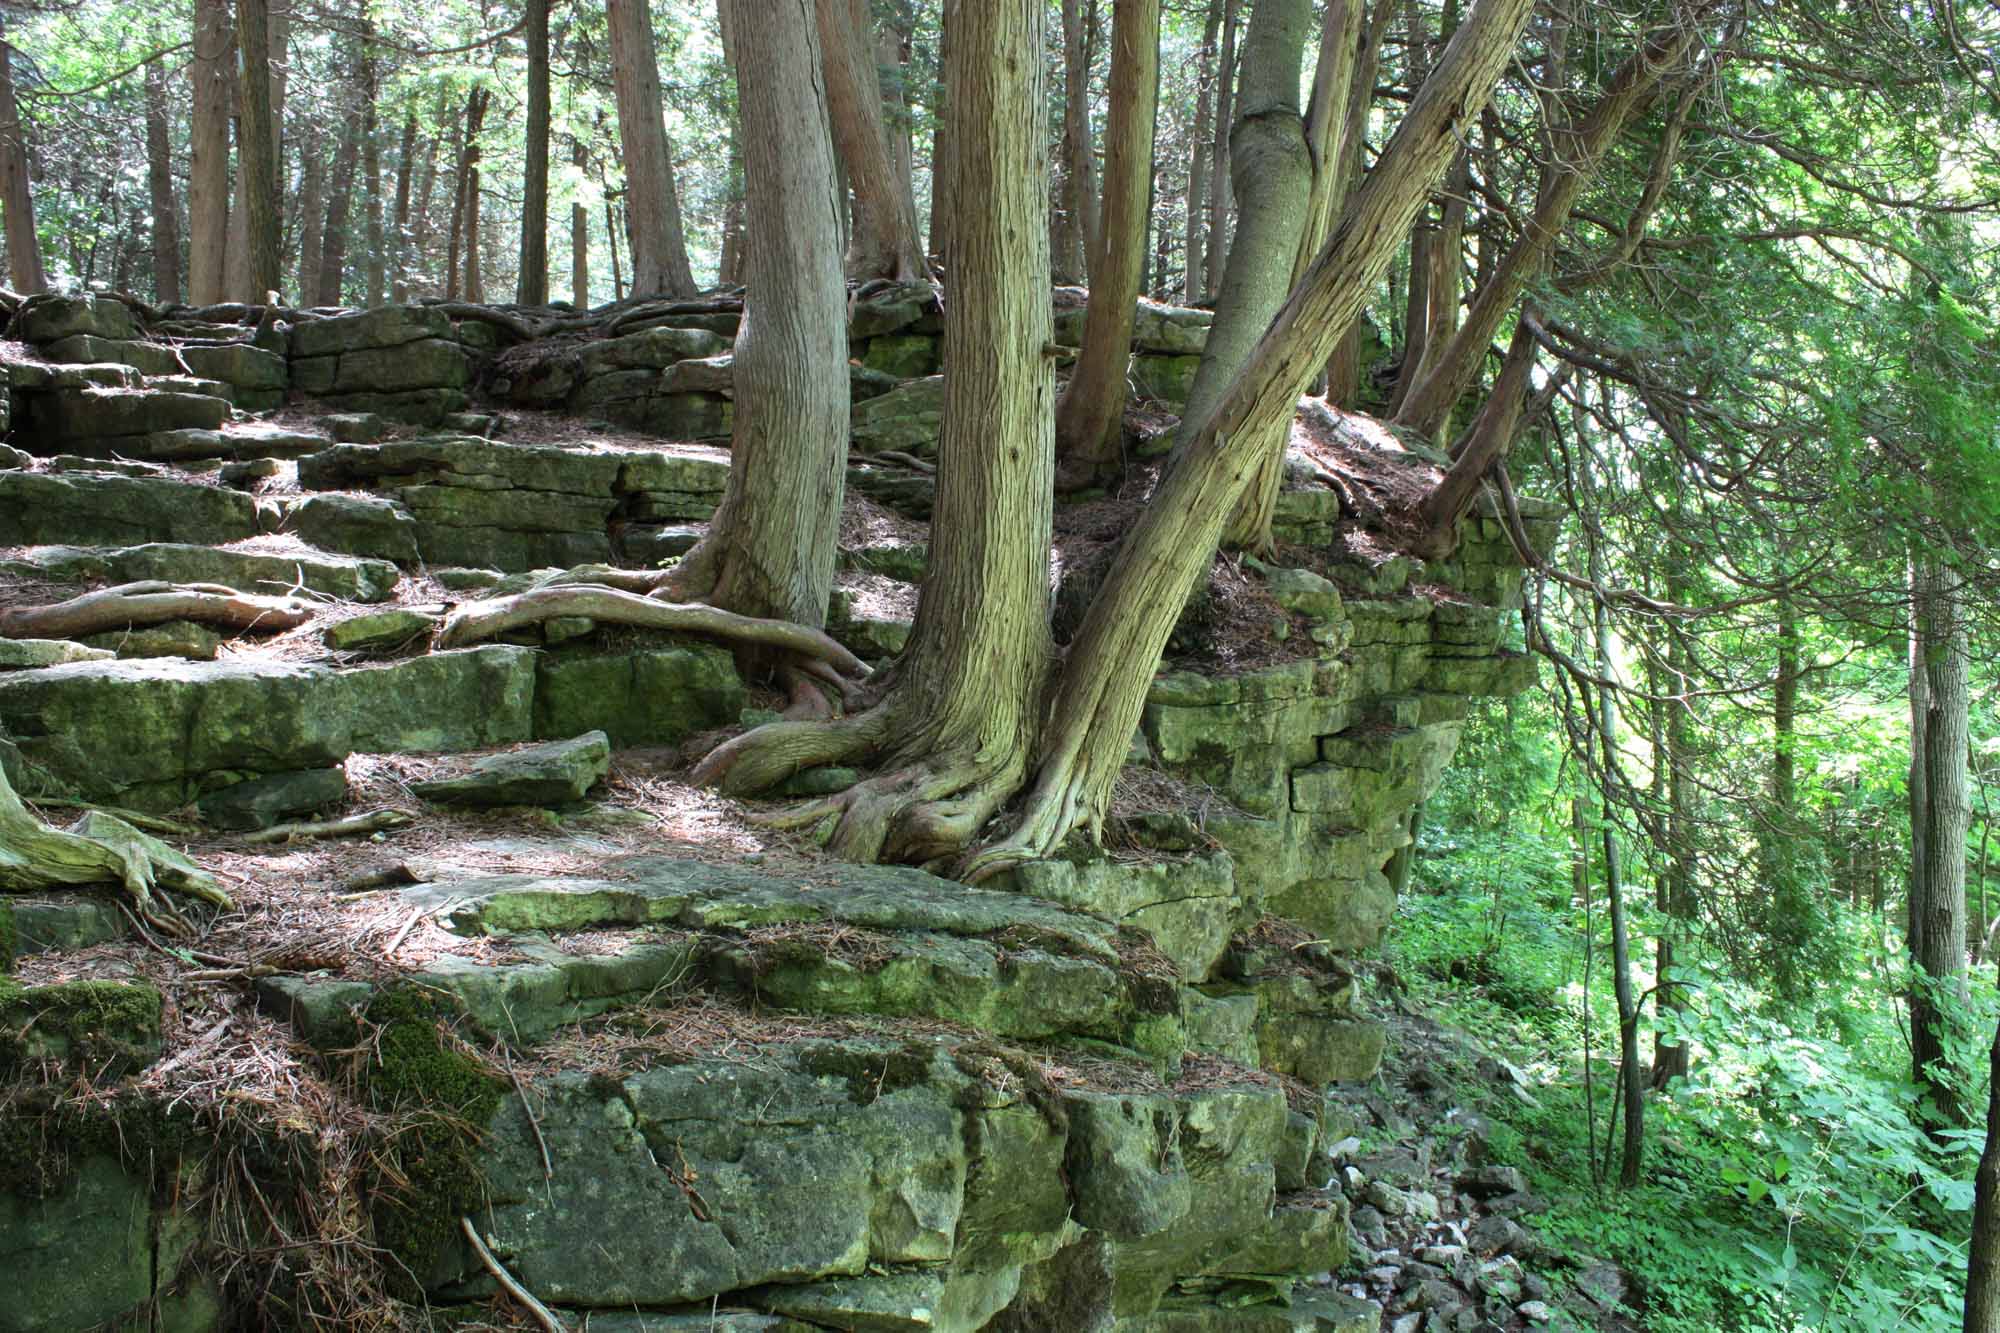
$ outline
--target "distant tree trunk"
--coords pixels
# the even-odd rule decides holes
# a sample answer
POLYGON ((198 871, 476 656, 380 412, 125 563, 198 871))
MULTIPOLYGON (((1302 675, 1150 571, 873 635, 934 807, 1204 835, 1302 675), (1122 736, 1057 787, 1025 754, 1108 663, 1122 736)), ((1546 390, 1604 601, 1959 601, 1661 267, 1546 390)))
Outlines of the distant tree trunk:
POLYGON ((384 201, 381 162, 380 128, 378 113, 378 70, 372 55, 364 64, 364 112, 362 134, 362 167, 363 189, 366 200, 363 268, 364 305, 369 308, 379 307, 384 302, 387 270, 384 230, 384 201))
POLYGON ((47 290, 36 229, 29 179, 25 131, 19 114, 12 73, 13 47, 0 30, 0 210, 3 214, 10 286, 23 295, 47 290))
POLYGON ((1073 373, 1057 405, 1056 436, 1066 484, 1077 485, 1105 477, 1119 470, 1135 305, 1140 292, 1151 179, 1160 29, 1160 0, 1114 0, 1109 118, 1106 129, 1105 199, 1089 270, 1090 296, 1083 342, 1073 373))
POLYGON ((1091 0, 1089 16, 1084 13, 1084 0, 1063 0, 1064 106, 1061 179, 1064 192, 1061 220, 1054 232, 1058 246, 1051 260, 1056 278, 1069 284, 1085 280, 1099 225, 1098 205, 1099 195, 1089 114, 1090 29, 1095 20, 1095 0, 1091 0))
MULTIPOLYGON (((1362 176, 1366 144, 1366 129, 1372 104, 1381 42, 1393 13, 1394 0, 1378 0, 1373 12, 1361 27, 1346 108, 1346 120, 1342 138, 1343 152, 1335 164, 1338 171, 1338 195, 1344 202, 1362 176)), ((1359 317, 1340 336, 1326 369, 1325 398, 1331 404, 1353 406, 1360 386, 1363 323, 1359 317)))
POLYGON ((632 243, 633 293, 691 297, 696 290, 686 253, 672 171, 670 147, 664 125, 658 66, 648 0, 606 0, 620 139, 627 183, 626 208, 632 243))
MULTIPOLYGON (((1671 695, 1669 701, 1653 703, 1654 712, 1666 711, 1663 735, 1667 822, 1666 866, 1656 889, 1657 904, 1670 926, 1659 935, 1656 951, 1659 986, 1655 1008, 1662 1013, 1685 1010, 1685 992, 1671 980, 1679 940, 1685 936, 1694 915, 1689 712, 1684 696, 1690 686, 1687 647, 1676 628, 1670 626, 1666 657, 1667 687, 1650 691, 1656 696, 1671 695)), ((1653 1073, 1654 1087, 1663 1088, 1674 1078, 1687 1076, 1691 1068, 1691 1049, 1684 1043, 1656 1040, 1653 1073)), ((1683 595, 1681 578, 1670 568, 1667 583, 1668 600, 1678 602, 1683 595)))
POLYGON ((226 299, 226 254, 229 208, 229 119, 233 36, 230 23, 230 0, 196 0, 193 55, 191 67, 192 107, 188 194, 189 226, 188 288, 190 301, 197 306, 218 303, 226 299))
POLYGON ((1968 1249, 1968 1272, 1963 1333, 2000 1333, 2000 1030, 1996 1030, 1989 1057, 1990 1074, 1986 1140, 1975 1175, 1975 1204, 1971 1238, 1968 1249))
POLYGON ((1199 89, 1191 137, 1185 223, 1185 257, 1184 302, 1193 305, 1206 296, 1205 244, 1206 240, 1205 214, 1212 131, 1212 108, 1215 92, 1216 43, 1223 0, 1210 0, 1197 64, 1199 89))
POLYGON ((1909 945, 1912 967, 1910 1014, 1913 1079, 1931 1096, 1941 1128, 1964 1127, 1969 1117, 1947 1067, 1951 999, 1963 997, 1965 982, 1965 842, 1970 820, 1968 788, 1969 652, 1962 582, 1955 573, 1931 556, 1922 556, 1913 564, 1910 691, 1912 761, 1909 781, 1912 857, 1909 891, 1909 945))
MULTIPOLYGON (((580 311, 590 309, 589 260, 589 216, 585 205, 579 200, 572 203, 571 222, 571 262, 572 304, 580 311)), ((572 163, 581 179, 587 164, 586 150, 582 137, 577 137, 572 146, 572 163)))
POLYGON ((952 117, 949 113, 949 94, 942 76, 949 57, 950 34, 954 26, 951 15, 957 0, 940 0, 940 29, 938 55, 938 77, 933 85, 931 96, 934 125, 931 160, 931 209, 928 252, 949 270, 948 246, 949 225, 953 210, 944 198, 943 191, 950 174, 952 117))
MULTIPOLYGON (((744 187, 739 108, 739 116, 731 118, 728 125, 727 196, 723 214, 723 230, 716 283, 721 287, 733 287, 743 284, 745 263, 745 228, 744 187)), ((726 1, 718 4, 718 19, 725 60, 734 75, 737 63, 734 27, 734 7, 726 1)))
POLYGON ((238 295, 248 304, 264 304, 281 285, 279 265, 280 225, 277 177, 277 147, 272 105, 271 46, 268 0, 237 0, 238 33, 242 60, 242 153, 240 165, 244 201, 247 286, 238 295))
MULTIPOLYGON (((166 93, 166 67, 163 57, 147 62, 144 77, 148 162, 148 184, 152 216, 152 248, 156 299, 163 307, 181 303, 180 234, 173 178, 170 132, 171 125, 166 93)), ((11 83, 0 81, 0 128, 11 123, 11 83)), ((4 178, 6 164, 0 159, 0 178, 4 178)), ((5 139, 0 137, 0 152, 5 152, 5 139)), ((9 244, 10 258, 17 248, 9 244)))
POLYGON ((323 132, 316 126, 309 125, 301 150, 302 168, 299 202, 299 255, 295 298, 301 308, 310 308, 321 304, 319 277, 323 256, 326 164, 323 132))
POLYGON ((885 277, 904 282, 924 280, 929 275, 919 236, 913 195, 908 180, 898 171, 883 114, 884 103, 871 42, 866 0, 816 0, 832 135, 853 196, 854 224, 847 255, 848 276, 859 281, 885 277))
POLYGON ((1215 84, 1215 122, 1210 171, 1211 189, 1208 204, 1208 233, 1204 248, 1206 271, 1203 289, 1206 300, 1218 299, 1224 279, 1230 228, 1234 211, 1230 141, 1233 128, 1234 96, 1237 63, 1236 46, 1240 0, 1226 0, 1222 25, 1223 37, 1215 84))
POLYGON ((336 158, 334 162, 322 238, 321 262, 317 280, 317 304, 336 305, 343 304, 349 230, 354 182, 358 171, 364 114, 351 103, 356 90, 349 88, 336 158))
POLYGON ((622 273, 617 239, 619 232, 619 223, 616 206, 608 195, 605 202, 607 237, 613 280, 613 296, 615 301, 624 299, 625 287, 622 273))
POLYGON ((481 234, 482 209, 481 174, 483 120, 491 101, 491 91, 478 88, 469 102, 463 178, 463 241, 464 271, 461 289, 465 300, 474 303, 484 303, 482 239, 481 234))
MULTIPOLYGON (((733 9, 731 43, 736 48, 750 237, 745 313, 733 348, 737 391, 728 487, 706 535, 676 566, 672 586, 677 599, 700 598, 741 613, 821 625, 832 589, 848 436, 845 299, 833 154, 826 132, 827 94, 819 77, 821 32, 806 0, 765 10, 763 0, 722 0, 733 9)), ((804 701, 802 678, 794 691, 804 701)))
POLYGON ((429 278, 429 250, 434 229, 433 203, 439 174, 438 163, 440 147, 456 130, 448 129, 443 133, 427 134, 424 139, 423 159, 412 213, 410 237, 405 265, 410 270, 413 290, 421 280, 423 286, 438 290, 438 285, 429 278))
POLYGON ((547 248, 550 135, 549 0, 526 0, 527 99, 522 203, 516 299, 521 305, 539 306, 548 303, 548 257, 547 248))
POLYGON ((406 115, 398 155, 395 191, 390 238, 388 243, 389 299, 392 304, 401 305, 408 301, 411 228, 412 181, 417 137, 417 121, 414 113, 406 115))

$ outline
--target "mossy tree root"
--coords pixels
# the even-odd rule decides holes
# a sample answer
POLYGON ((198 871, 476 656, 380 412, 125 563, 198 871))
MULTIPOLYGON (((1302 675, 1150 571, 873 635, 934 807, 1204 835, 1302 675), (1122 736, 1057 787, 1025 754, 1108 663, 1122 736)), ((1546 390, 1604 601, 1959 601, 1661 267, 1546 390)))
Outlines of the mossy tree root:
POLYGON ((251 595, 223 585, 198 583, 178 584, 162 581, 137 581, 98 590, 56 603, 0 610, 0 637, 64 639, 105 631, 144 627, 175 621, 192 621, 240 632, 277 632, 291 629, 310 621, 316 612, 310 603, 291 598, 251 595))
POLYGON ((555 583, 510 596, 461 604, 447 617, 438 634, 439 647, 456 647, 489 640, 505 632, 559 617, 586 617, 598 621, 707 635, 741 644, 781 650, 803 660, 826 663, 847 680, 865 679, 869 669, 858 657, 821 630, 791 622, 749 617, 698 603, 674 603, 595 583, 555 583))
POLYGON ((193 929, 174 905, 155 893, 155 889, 182 894, 227 909, 234 903, 215 879, 163 842, 100 810, 87 813, 67 830, 53 829, 32 815, 0 771, 0 891, 34 891, 111 883, 123 887, 137 916, 149 926, 176 936, 191 936, 193 929))

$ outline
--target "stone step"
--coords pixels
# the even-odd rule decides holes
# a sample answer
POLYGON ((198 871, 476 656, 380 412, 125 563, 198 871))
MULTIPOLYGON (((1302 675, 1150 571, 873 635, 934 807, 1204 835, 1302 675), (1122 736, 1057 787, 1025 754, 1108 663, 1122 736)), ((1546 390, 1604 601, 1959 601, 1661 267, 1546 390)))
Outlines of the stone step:
POLYGON ((416 657, 384 665, 344 668, 266 662, 96 661, 0 674, 0 729, 13 738, 24 762, 24 794, 69 795, 145 810, 171 810, 214 791, 266 775, 335 766, 351 753, 451 752, 606 731, 614 745, 665 744, 735 721, 748 700, 727 650, 707 645, 669 646, 608 655, 494 645, 416 657))
POLYGON ((380 603, 393 597, 401 572, 389 561, 328 554, 318 551, 249 551, 192 544, 159 542, 125 547, 38 546, 17 559, 0 561, 0 573, 59 582, 126 582, 144 580, 222 584, 244 592, 270 595, 298 589, 355 602, 380 603))
POLYGON ((249 497, 231 490, 161 478, 132 478, 93 474, 51 475, 20 471, 0 471, 0 545, 97 544, 112 546, 151 542, 228 543, 258 535, 260 528, 256 503, 249 497))
POLYGON ((83 388, 25 392, 17 390, 17 410, 13 419, 14 439, 28 448, 60 446, 63 441, 119 436, 141 436, 180 429, 217 430, 229 417, 230 405, 225 399, 205 393, 91 386, 83 388))

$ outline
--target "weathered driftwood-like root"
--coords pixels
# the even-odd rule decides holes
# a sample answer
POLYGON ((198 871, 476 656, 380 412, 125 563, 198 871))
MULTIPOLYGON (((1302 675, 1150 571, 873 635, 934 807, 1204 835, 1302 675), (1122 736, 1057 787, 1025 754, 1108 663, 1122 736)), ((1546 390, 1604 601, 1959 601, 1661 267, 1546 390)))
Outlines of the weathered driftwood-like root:
POLYGON ((243 632, 276 632, 295 628, 314 617, 312 604, 291 598, 245 594, 224 585, 140 581, 101 589, 56 603, 0 610, 0 638, 71 638, 105 631, 145 627, 173 621, 191 621, 243 632))
POLYGON ((874 752, 886 731, 886 719, 881 709, 830 721, 783 720, 759 726, 728 741, 709 753, 693 770, 689 779, 697 786, 715 786, 728 796, 746 796, 769 790, 805 769, 859 759, 874 752))
POLYGON ((701 634, 743 644, 780 650, 806 660, 826 662, 843 675, 858 681, 869 673, 858 657, 822 631, 791 622, 748 617, 698 603, 672 603, 598 584, 553 584, 511 596, 464 603, 448 615, 437 637, 440 647, 456 647, 488 640, 507 631, 559 617, 586 617, 596 621, 701 634))
POLYGON ((179 893, 226 908, 234 904, 217 881, 171 847, 112 815, 90 811, 67 830, 52 829, 29 811, 0 772, 0 891, 31 891, 112 883, 124 888, 138 917, 156 929, 183 937, 192 933, 191 927, 173 905, 153 892, 157 889, 179 893))
POLYGON ((332 820, 280 824, 246 834, 242 840, 248 844, 268 844, 324 838, 361 836, 408 827, 414 823, 414 817, 407 812, 391 809, 381 809, 332 820))

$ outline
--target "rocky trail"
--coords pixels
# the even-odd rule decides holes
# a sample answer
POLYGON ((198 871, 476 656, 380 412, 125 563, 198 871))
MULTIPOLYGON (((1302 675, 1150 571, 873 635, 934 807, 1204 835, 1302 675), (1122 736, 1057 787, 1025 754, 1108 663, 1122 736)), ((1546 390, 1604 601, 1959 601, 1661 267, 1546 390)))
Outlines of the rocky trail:
MULTIPOLYGON (((1340 495, 1303 477, 1280 505, 1281 564, 1219 568, 1212 606, 1152 688, 1106 846, 1029 864, 977 891, 912 869, 844 866, 684 778, 714 739, 776 715, 711 625, 628 614, 661 563, 691 546, 724 489, 731 400, 727 301, 517 344, 522 325, 425 305, 249 325, 180 317, 143 327, 126 303, 87 297, 31 301, 0 348, 12 427, 0 472, 0 753, 10 785, 50 822, 115 819, 213 873, 230 906, 179 905, 188 935, 158 929, 123 895, 71 892, 0 895, 0 1137, 20 1151, 0 1193, 0 1255, 96 1255, 88 1284, 45 1264, 0 1327, 293 1325, 487 1327, 530 1319, 521 1291, 571 1329, 1511 1329, 1589 1315, 1527 1270, 1526 1209, 1399 1063, 1429 1036, 1372 1013, 1360 978, 1395 902, 1384 869, 1449 758, 1470 698, 1525 689, 1533 664, 1502 646, 1522 569, 1496 514, 1473 517, 1459 556, 1427 566, 1340 528, 1340 495), (598 587, 603 613, 481 622, 508 597, 598 587)), ((886 288, 852 304, 854 456, 827 654, 876 665, 902 649, 923 571, 941 381, 930 289, 886 288)), ((1171 412, 1197 361, 1206 314, 1145 306, 1132 366, 1151 413, 1171 412)), ((841 789, 852 772, 802 771, 785 797, 841 789)), ((1380 441, 1381 469, 1426 466, 1380 441)))

